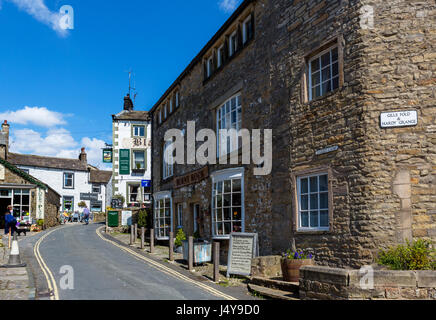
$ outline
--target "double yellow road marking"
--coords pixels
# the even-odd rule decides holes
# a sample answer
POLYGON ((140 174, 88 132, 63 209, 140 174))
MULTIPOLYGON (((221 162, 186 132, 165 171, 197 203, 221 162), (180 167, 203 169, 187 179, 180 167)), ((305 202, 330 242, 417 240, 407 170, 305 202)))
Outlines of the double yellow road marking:
POLYGON ((190 283, 207 291, 214 295, 227 300, 237 300, 237 299, 229 295, 223 293, 211 287, 201 283, 193 280, 186 276, 153 260, 137 253, 129 248, 120 245, 115 242, 105 238, 101 235, 100 231, 104 226, 96 230, 97 235, 103 240, 110 243, 115 246, 131 254, 138 259, 143 261, 158 270, 162 272, 185 281, 190 283))
POLYGON ((53 292, 53 295, 50 296, 50 300, 59 300, 58 287, 57 289, 56 281, 52 273, 44 261, 40 253, 39 248, 42 241, 48 236, 59 229, 55 229, 42 236, 36 243, 34 247, 34 254, 42 270, 47 281, 48 287, 50 292, 53 292))

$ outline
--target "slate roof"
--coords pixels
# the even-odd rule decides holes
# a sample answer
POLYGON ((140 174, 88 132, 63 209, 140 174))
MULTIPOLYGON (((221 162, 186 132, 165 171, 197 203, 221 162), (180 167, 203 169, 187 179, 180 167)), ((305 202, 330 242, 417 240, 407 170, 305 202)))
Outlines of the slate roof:
POLYGON ((90 179, 89 179, 91 183, 100 183, 107 184, 110 180, 112 176, 112 171, 95 170, 91 170, 90 173, 90 179))
POLYGON ((118 115, 113 115, 113 120, 122 120, 141 121, 150 121, 151 119, 148 111, 129 111, 123 110, 123 111, 117 114, 118 115))
POLYGON ((8 153, 8 161, 14 165, 37 167, 48 168, 68 170, 83 171, 87 171, 87 163, 83 162, 78 159, 70 159, 50 157, 31 155, 8 153))

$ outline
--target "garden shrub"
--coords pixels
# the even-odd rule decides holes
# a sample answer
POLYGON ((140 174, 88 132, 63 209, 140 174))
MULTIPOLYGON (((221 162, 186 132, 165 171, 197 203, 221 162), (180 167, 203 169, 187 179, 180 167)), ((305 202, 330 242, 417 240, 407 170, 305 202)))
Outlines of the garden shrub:
POLYGON ((406 241, 406 245, 400 245, 391 248, 385 251, 381 251, 377 262, 381 265, 387 266, 393 270, 436 270, 435 250, 431 248, 431 244, 428 240, 420 239, 413 242, 412 244, 408 241, 406 241))
POLYGON ((186 236, 182 228, 179 228, 175 239, 175 246, 178 247, 182 246, 182 241, 186 240, 186 236))
POLYGON ((148 222, 149 218, 148 211, 145 209, 143 209, 139 211, 138 216, 138 227, 140 228, 142 227, 147 228, 148 226, 148 222))

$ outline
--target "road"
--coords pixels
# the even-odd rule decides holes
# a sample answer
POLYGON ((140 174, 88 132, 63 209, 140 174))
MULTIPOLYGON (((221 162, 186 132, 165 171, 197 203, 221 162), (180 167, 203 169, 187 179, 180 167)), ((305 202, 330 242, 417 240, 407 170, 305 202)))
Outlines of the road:
POLYGON ((20 240, 20 250, 31 274, 33 285, 37 290, 36 299, 49 299, 49 295, 45 295, 49 290, 47 279, 52 274, 57 286, 59 300, 220 300, 224 298, 196 285, 188 280, 164 272, 137 258, 125 251, 102 239, 96 232, 101 224, 79 225, 61 227, 39 235, 20 240), (35 246, 39 243, 40 264, 35 257, 35 246), (40 266, 41 264, 46 266, 48 270, 45 275, 40 266), (64 273, 60 273, 63 266, 67 266, 64 273), (68 282, 66 279, 74 279, 68 282))

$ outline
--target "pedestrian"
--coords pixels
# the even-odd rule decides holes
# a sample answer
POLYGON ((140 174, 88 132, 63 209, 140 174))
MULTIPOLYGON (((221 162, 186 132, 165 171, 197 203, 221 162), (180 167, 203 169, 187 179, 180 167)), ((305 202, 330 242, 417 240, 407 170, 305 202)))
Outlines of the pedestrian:
POLYGON ((85 207, 83 211, 84 220, 86 225, 90 224, 89 223, 89 220, 90 212, 86 205, 85 206, 85 207))
POLYGON ((13 209, 11 205, 10 204, 7 208, 7 212, 5 214, 5 234, 8 234, 9 232, 9 227, 11 230, 11 235, 13 236, 16 229, 17 221, 13 215, 13 209))

